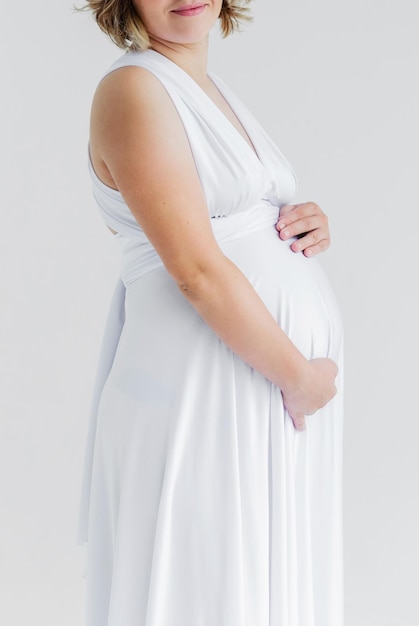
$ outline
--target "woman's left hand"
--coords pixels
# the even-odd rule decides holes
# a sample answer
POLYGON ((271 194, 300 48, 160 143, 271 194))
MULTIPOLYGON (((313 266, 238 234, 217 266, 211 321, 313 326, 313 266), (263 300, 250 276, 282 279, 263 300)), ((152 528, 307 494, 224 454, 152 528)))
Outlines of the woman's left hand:
POLYGON ((281 207, 278 221, 276 227, 282 240, 286 240, 296 236, 299 238, 291 244, 291 249, 295 252, 302 252, 305 256, 310 257, 326 250, 330 244, 330 236, 327 217, 316 203, 310 202, 293 205, 285 205, 281 207))

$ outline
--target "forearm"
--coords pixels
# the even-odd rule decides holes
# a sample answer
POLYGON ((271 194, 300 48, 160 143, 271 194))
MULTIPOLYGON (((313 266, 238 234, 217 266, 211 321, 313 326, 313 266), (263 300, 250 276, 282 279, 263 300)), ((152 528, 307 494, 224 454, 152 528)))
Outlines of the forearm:
POLYGON ((201 272, 191 282, 179 283, 182 292, 195 309, 226 345, 251 366, 283 390, 287 390, 298 386, 308 362, 282 330, 250 283, 240 270, 223 255, 219 260, 201 272))

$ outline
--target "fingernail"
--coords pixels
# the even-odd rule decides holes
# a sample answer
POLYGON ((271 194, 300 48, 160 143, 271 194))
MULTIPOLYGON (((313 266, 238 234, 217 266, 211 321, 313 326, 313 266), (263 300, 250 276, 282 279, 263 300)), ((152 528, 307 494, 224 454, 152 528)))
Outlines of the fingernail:
POLYGON ((290 232, 291 231, 287 230, 283 233, 285 237, 289 237, 290 233, 290 232))
POLYGON ((285 227, 285 224, 281 223, 280 222, 277 226, 280 230, 285 227))

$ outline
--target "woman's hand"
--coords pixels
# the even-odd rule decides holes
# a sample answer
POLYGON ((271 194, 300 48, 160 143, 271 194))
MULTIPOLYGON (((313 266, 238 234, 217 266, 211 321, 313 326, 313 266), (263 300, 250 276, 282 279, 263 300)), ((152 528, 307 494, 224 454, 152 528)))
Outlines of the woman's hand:
POLYGON ((319 409, 326 405, 336 394, 337 390, 335 385, 335 381, 338 371, 337 365, 331 359, 325 358, 317 358, 307 362, 307 367, 303 373, 299 385, 289 390, 282 390, 283 397, 285 406, 294 423, 295 428, 300 431, 305 430, 305 416, 314 414, 319 409))
POLYGON ((330 236, 327 217, 323 212, 318 205, 312 202, 292 205, 285 205, 281 207, 278 221, 276 227, 282 240, 286 240, 296 236, 299 238, 291 244, 291 249, 295 252, 302 252, 305 256, 310 257, 326 250, 330 244, 330 236))

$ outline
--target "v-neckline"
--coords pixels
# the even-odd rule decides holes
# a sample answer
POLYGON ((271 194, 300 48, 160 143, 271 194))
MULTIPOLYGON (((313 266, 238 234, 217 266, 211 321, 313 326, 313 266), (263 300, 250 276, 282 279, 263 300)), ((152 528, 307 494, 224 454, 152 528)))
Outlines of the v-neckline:
POLYGON ((201 87, 203 93, 214 106, 221 115, 242 140, 260 164, 263 165, 260 154, 256 147, 254 140, 246 125, 231 102, 226 95, 222 83, 220 87, 220 79, 211 73, 207 73, 209 78, 234 115, 250 141, 248 142, 225 114, 208 95, 201 87))
MULTIPOLYGON (((207 102, 210 107, 223 123, 242 143, 252 156, 257 163, 263 168, 263 164, 260 152, 247 126, 243 121, 235 106, 233 106, 224 89, 224 85, 218 77, 209 72, 206 74, 236 118, 246 134, 250 142, 250 145, 248 142, 225 114, 199 84, 181 67, 173 61, 164 55, 152 49, 148 49, 146 53, 151 53, 165 61, 177 71, 182 78, 186 79, 199 97, 207 102)), ((144 52, 139 53, 144 55, 144 52)))

